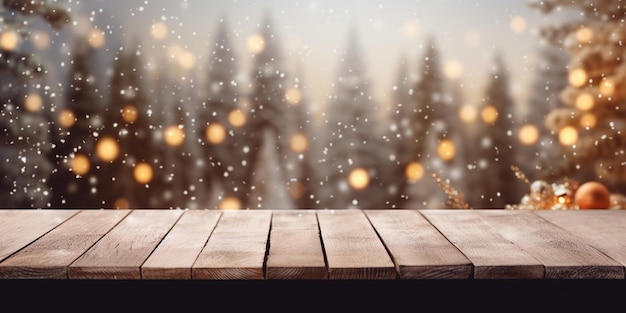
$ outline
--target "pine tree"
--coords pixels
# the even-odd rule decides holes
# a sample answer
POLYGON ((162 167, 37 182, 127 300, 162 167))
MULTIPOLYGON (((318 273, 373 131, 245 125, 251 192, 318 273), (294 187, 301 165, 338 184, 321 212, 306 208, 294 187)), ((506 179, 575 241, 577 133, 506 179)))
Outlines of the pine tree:
POLYGON ((545 121, 547 127, 558 135, 559 141, 565 151, 559 159, 553 161, 552 177, 573 177, 586 170, 594 170, 594 180, 599 180, 608 185, 610 189, 626 188, 626 157, 624 153, 626 146, 625 116, 623 107, 626 96, 624 85, 626 81, 626 64, 623 57, 625 49, 623 43, 626 39, 626 33, 623 18, 626 13, 626 7, 609 0, 575 2, 558 0, 532 1, 531 5, 545 15, 555 14, 556 9, 577 14, 579 18, 545 30, 541 34, 544 38, 561 45, 571 58, 568 67, 568 85, 562 89, 560 95, 563 105, 550 111, 545 121))
POLYGON ((503 60, 500 55, 496 55, 487 86, 485 90, 482 104, 480 111, 483 123, 478 133, 480 137, 476 139, 478 154, 474 156, 473 160, 477 161, 477 172, 471 174, 476 178, 480 177, 480 184, 472 185, 481 188, 482 192, 475 190, 476 194, 480 196, 479 200, 470 204, 477 208, 504 208, 506 204, 518 203, 527 187, 521 181, 517 179, 512 171, 510 166, 515 165, 515 155, 519 152, 518 143, 512 132, 516 127, 516 120, 514 116, 514 103, 510 94, 509 77, 503 60))
POLYGON ((53 201, 51 206, 58 207, 85 208, 98 207, 96 192, 97 172, 95 166, 98 162, 95 150, 95 140, 101 129, 103 122, 103 108, 97 85, 94 64, 96 52, 89 44, 86 38, 80 37, 75 40, 70 67, 64 107, 57 115, 60 129, 52 151, 55 169, 50 179, 53 201))
POLYGON ((328 119, 325 126, 325 144, 324 151, 326 158, 322 164, 324 168, 323 187, 325 191, 321 199, 324 206, 330 208, 349 208, 353 207, 366 208, 383 207, 387 193, 387 179, 383 164, 388 160, 387 151, 381 136, 377 133, 378 127, 377 113, 380 107, 370 94, 370 83, 366 76, 362 53, 359 48, 355 31, 350 31, 347 48, 341 57, 338 75, 334 85, 334 93, 327 104, 326 113, 328 119))
POLYGON ((244 198, 241 205, 246 208, 263 205, 258 198, 267 195, 271 195, 281 202, 286 200, 286 186, 287 176, 281 162, 288 148, 288 134, 284 133, 284 127, 286 119, 286 112, 288 105, 285 98, 286 73, 284 69, 283 58, 280 48, 281 44, 276 34, 270 16, 266 16, 259 34, 259 44, 261 48, 254 56, 254 64, 251 78, 252 90, 248 97, 251 107, 249 111, 249 121, 246 125, 244 153, 246 153, 245 172, 241 179, 240 192, 244 198), (270 152, 266 149, 276 150, 271 152, 279 158, 276 163, 276 168, 262 168, 269 166, 261 160, 267 160, 268 156, 262 154, 270 152), (278 173, 275 179, 279 182, 270 183, 266 182, 264 177, 256 172, 261 169, 267 172, 278 173), (270 192, 267 188, 277 188, 270 192), (268 139, 274 141, 268 143, 268 139))
POLYGON ((69 20, 69 14, 62 8, 43 1, 7 0, 0 7, 1 20, 0 24, 5 26, 2 30, 3 43, 0 47, 0 99, 3 103, 0 114, 0 127, 4 135, 0 144, 0 203, 6 208, 41 208, 51 205, 48 180, 54 168, 48 158, 51 147, 49 132, 49 123, 43 110, 43 97, 37 92, 33 91, 30 84, 41 78, 46 71, 37 56, 27 51, 19 51, 20 42, 29 36, 29 19, 39 17, 56 29, 62 28, 69 20))

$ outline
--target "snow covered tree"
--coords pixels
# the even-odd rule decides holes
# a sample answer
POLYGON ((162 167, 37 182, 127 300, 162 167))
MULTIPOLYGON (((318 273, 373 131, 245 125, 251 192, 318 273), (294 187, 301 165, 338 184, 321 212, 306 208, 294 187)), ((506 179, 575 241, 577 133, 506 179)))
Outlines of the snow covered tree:
POLYGON ((50 178, 50 184, 52 191, 52 207, 90 208, 99 206, 96 195, 97 171, 95 166, 98 162, 95 147, 96 138, 100 131, 103 124, 103 107, 96 80, 94 61, 96 50, 90 46, 86 38, 80 37, 75 41, 71 56, 69 75, 68 75, 65 94, 65 106, 57 113, 56 122, 52 125, 58 125, 58 131, 52 152, 55 170, 50 178))
POLYGON ((253 87, 249 96, 249 120, 246 125, 244 153, 246 151, 245 175, 241 177, 240 193, 246 198, 242 200, 243 207, 247 208, 268 205, 277 208, 282 205, 289 206, 290 199, 287 194, 287 174, 281 161, 284 157, 288 148, 289 135, 285 131, 288 104, 285 98, 287 76, 284 67, 281 45, 269 15, 266 15, 259 33, 255 35, 256 44, 252 51, 254 60, 253 71, 250 78, 253 87))
POLYGON ((514 102, 510 94, 509 78, 505 63, 501 56, 497 54, 494 59, 494 63, 489 78, 480 109, 480 115, 482 122, 477 133, 475 150, 468 159, 473 163, 473 169, 477 172, 470 172, 471 180, 468 184, 474 188, 469 200, 471 205, 476 208, 504 208, 506 204, 518 203, 527 188, 523 182, 516 178, 510 166, 515 165, 515 155, 519 152, 518 141, 512 136, 517 124, 514 114, 514 102))
POLYGON ((245 112, 240 106, 241 95, 237 59, 231 43, 231 34, 224 19, 220 19, 217 30, 216 37, 209 60, 209 69, 207 75, 206 97, 199 106, 197 130, 205 162, 203 180, 215 197, 220 199, 236 197, 240 188, 244 188, 238 178, 242 171, 242 161, 247 160, 242 147, 239 143, 243 140, 241 128, 246 122, 245 112))
POLYGON ((626 39, 626 27, 624 23, 626 7, 609 0, 592 1, 588 0, 582 1, 546 0, 548 1, 530 1, 531 5, 545 15, 553 15, 563 11, 578 14, 578 18, 546 30, 541 35, 562 46, 571 57, 568 66, 568 84, 561 92, 560 96, 564 105, 552 110, 546 118, 546 126, 558 135, 559 141, 565 150, 561 158, 555 160, 552 172, 553 177, 572 177, 582 170, 592 169, 595 175, 594 179, 604 181, 611 189, 626 188, 626 126, 624 104, 626 100, 626 63, 624 57, 625 49, 623 43, 626 39))
POLYGON ((324 193, 321 200, 323 205, 328 208, 378 208, 383 207, 388 192, 387 175, 384 165, 389 159, 381 134, 378 133, 377 116, 379 105, 370 94, 370 82, 366 76, 363 55, 358 44, 356 33, 352 30, 349 35, 347 48, 341 55, 338 74, 334 85, 334 92, 330 98, 326 108, 327 119, 323 127, 325 132, 324 162, 320 164, 323 168, 324 193))
POLYGON ((30 84, 45 74, 45 69, 37 55, 20 49, 21 41, 29 37, 29 19, 39 17, 56 30, 61 28, 69 21, 69 14, 63 8, 49 4, 45 1, 5 0, 0 7, 0 33, 2 40, 0 47, 0 100, 2 104, 0 111, 0 125, 3 135, 0 145, 0 200, 2 207, 13 208, 41 208, 51 205, 48 181, 53 169, 48 157, 51 147, 49 132, 49 123, 43 110, 43 97, 32 89, 30 84))

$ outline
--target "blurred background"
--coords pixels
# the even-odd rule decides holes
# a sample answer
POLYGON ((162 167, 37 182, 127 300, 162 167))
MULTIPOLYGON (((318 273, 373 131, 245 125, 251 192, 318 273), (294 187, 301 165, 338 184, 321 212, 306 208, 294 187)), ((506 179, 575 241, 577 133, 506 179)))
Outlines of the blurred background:
POLYGON ((626 10, 609 1, 447 1, 395 1, 391 4, 367 0, 251 1, 147 1, 41 1, 5 0, 1 9, 0 32, 0 127, 4 130, 0 144, 0 208, 188 208, 192 209, 393 208, 499 208, 518 203, 529 190, 529 181, 558 182, 568 179, 601 182, 614 193, 625 192, 624 117, 624 16, 626 10))

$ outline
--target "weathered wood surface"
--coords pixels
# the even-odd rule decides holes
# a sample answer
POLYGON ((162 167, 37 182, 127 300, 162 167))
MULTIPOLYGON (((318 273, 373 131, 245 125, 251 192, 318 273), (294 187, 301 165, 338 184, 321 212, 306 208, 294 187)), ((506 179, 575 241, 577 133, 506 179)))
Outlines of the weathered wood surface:
POLYGON ((30 279, 115 280, 124 279, 167 280, 424 280, 507 279, 572 279, 625 280, 626 257, 626 210, 562 211, 462 210, 254 210, 232 211, 204 210, 48 210, 0 210, 0 279, 30 279))

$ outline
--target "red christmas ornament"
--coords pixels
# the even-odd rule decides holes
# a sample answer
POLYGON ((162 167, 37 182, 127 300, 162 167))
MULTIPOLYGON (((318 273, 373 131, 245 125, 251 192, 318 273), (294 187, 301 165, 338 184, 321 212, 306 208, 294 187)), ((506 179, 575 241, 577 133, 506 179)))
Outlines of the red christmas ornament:
POLYGON ((607 187, 600 183, 595 181, 591 181, 582 184, 578 187, 575 193, 574 200, 575 204, 581 209, 608 209, 610 205, 610 193, 607 187))

